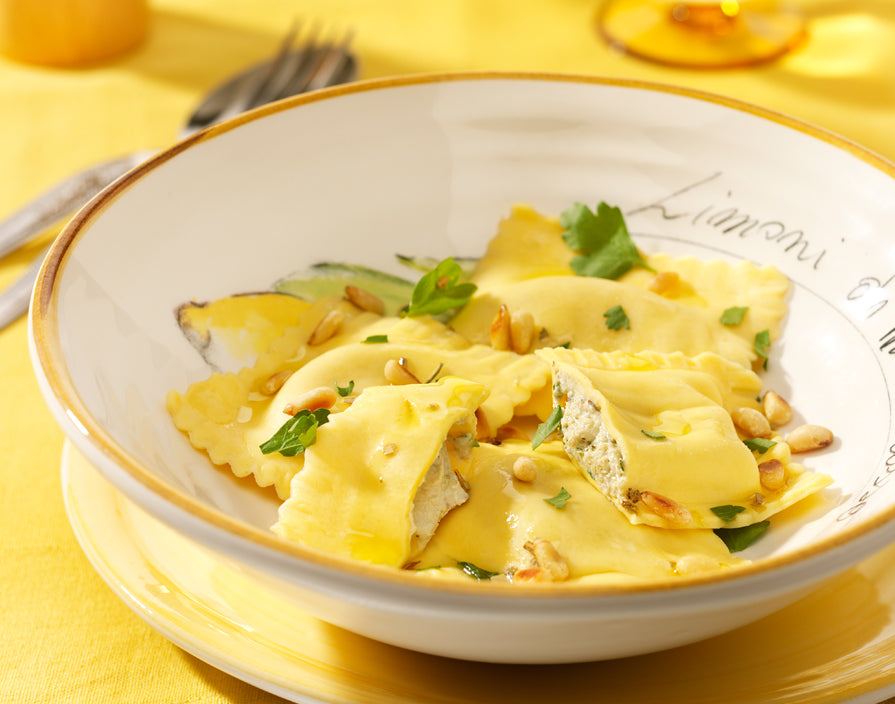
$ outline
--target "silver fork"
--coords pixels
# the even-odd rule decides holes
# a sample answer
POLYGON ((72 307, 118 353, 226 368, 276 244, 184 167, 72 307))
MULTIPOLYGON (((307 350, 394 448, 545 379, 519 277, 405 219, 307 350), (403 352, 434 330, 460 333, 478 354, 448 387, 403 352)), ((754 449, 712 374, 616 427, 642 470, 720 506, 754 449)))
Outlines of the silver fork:
MULTIPOLYGON (((231 77, 208 93, 189 117, 180 134, 182 138, 251 109, 282 98, 354 80, 357 74, 357 62, 350 50, 351 34, 347 34, 338 42, 321 41, 314 31, 295 48, 298 27, 294 24, 287 33, 272 58, 231 77)), ((66 216, 70 216, 108 185, 150 157, 154 152, 144 150, 93 166, 62 181, 0 223, 0 259, 66 216)), ((32 288, 47 250, 43 250, 23 275, 0 295, 0 330, 27 311, 32 288)))

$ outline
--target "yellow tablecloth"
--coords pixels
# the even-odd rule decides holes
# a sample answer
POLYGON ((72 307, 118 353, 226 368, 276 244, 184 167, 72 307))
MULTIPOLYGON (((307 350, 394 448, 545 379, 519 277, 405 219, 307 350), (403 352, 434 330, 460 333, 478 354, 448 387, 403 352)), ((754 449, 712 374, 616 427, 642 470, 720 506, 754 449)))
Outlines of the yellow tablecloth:
MULTIPOLYGON (((0 59, 0 218, 75 169, 138 147, 162 148, 175 140, 181 122, 205 90, 233 71, 267 56, 296 14, 335 32, 353 28, 363 78, 452 69, 543 70, 633 77, 687 85, 747 100, 814 122, 895 160, 895 3, 890 0, 801 0, 810 17, 810 40, 795 53, 758 69, 699 72, 658 67, 610 52, 594 31, 594 16, 600 0, 377 0, 153 0, 149 37, 138 49, 113 62, 85 69, 47 69, 0 59)), ((278 700, 183 653, 140 621, 112 593, 88 565, 67 523, 60 490, 59 467, 63 438, 40 397, 28 357, 25 323, 22 319, 0 333, 0 664, 0 702, 270 702, 278 700)), ((5 287, 40 249, 37 242, 0 261, 0 287, 5 287)))

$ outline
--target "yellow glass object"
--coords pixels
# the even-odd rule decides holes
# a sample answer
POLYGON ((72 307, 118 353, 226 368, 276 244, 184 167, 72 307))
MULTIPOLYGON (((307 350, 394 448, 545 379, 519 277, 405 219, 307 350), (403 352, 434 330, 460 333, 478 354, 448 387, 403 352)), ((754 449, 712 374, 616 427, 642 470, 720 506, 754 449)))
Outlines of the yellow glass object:
POLYGON ((663 64, 691 68, 726 68, 747 66, 775 59, 791 50, 805 38, 805 19, 801 12, 787 3, 776 0, 714 0, 710 2, 658 0, 606 0, 600 10, 597 22, 600 32, 612 46, 637 57, 663 64))
POLYGON ((148 0, 0 0, 0 52, 15 60, 34 64, 63 67, 83 65, 113 58, 137 46, 143 39, 147 30, 149 13, 148 0))

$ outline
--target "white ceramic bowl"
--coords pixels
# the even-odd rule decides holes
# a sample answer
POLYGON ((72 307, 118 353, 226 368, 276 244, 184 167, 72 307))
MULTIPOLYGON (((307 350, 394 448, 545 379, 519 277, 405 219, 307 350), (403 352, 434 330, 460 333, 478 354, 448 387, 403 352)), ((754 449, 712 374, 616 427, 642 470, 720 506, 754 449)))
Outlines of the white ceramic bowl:
POLYGON ((32 357, 47 403, 68 437, 116 488, 166 524, 244 564, 259 579, 276 581, 315 616, 373 638, 429 653, 498 662, 543 663, 608 658, 658 650, 723 632, 792 602, 825 579, 895 540, 895 447, 891 430, 895 309, 887 306, 895 270, 895 169, 887 162, 835 136, 766 110, 687 90, 625 81, 555 75, 451 74, 362 83, 291 99, 200 134, 157 156, 112 186, 77 215, 53 246, 36 286, 30 317, 32 357), (174 308, 185 301, 267 289, 283 275, 319 260, 349 261, 397 271, 393 253, 477 256, 513 203, 523 202, 555 215, 574 201, 618 203, 641 249, 776 264, 793 282, 789 314, 767 386, 787 390, 796 409, 811 409, 811 419, 835 430, 838 442, 809 463, 835 479, 827 510, 808 514, 795 528, 771 533, 748 552, 754 563, 740 570, 629 587, 450 584, 311 553, 270 533, 278 505, 214 468, 173 426, 163 405, 166 392, 207 376, 209 370, 175 325, 174 308))

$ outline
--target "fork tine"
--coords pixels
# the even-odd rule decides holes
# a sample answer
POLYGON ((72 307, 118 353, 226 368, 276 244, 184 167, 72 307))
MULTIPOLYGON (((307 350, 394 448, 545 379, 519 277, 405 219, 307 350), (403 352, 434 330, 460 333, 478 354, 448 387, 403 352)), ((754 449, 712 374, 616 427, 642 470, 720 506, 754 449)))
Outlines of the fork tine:
POLYGON ((292 79, 276 97, 283 98, 309 91, 329 86, 343 73, 349 60, 349 53, 348 49, 353 35, 349 31, 338 45, 328 42, 316 45, 308 52, 308 59, 292 79))
POLYGON ((354 34, 349 30, 338 45, 326 45, 326 52, 324 57, 305 90, 315 90, 330 86, 344 70, 349 60, 349 48, 354 34))
POLYGON ((298 24, 295 20, 281 42, 276 53, 270 62, 268 68, 259 79, 244 82, 236 93, 215 119, 215 121, 222 121, 235 116, 253 107, 257 107, 265 102, 262 98, 271 84, 279 80, 281 76, 289 73, 283 69, 293 55, 292 49, 294 41, 298 31, 298 24))

